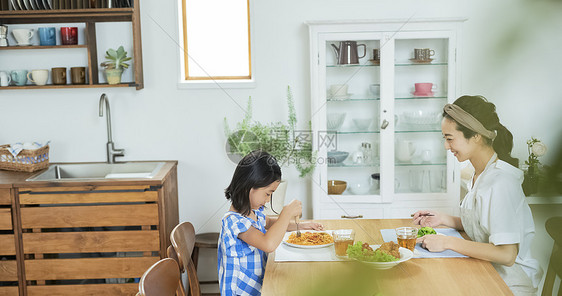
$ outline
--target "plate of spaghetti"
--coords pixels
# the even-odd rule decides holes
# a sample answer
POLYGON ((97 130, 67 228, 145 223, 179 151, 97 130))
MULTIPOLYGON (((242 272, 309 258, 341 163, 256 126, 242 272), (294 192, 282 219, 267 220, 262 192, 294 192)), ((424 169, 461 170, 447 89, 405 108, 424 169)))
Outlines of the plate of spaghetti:
POLYGON ((286 235, 286 239, 282 242, 290 246, 298 248, 318 248, 327 247, 333 245, 333 239, 332 235, 326 232, 307 232, 301 231, 301 236, 297 238, 296 232, 288 233, 288 238, 286 235))

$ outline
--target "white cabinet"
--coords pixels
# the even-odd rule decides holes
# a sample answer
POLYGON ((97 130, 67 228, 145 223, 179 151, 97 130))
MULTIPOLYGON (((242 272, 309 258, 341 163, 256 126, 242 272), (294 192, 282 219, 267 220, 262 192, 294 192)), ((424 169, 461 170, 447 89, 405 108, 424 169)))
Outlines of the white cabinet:
POLYGON ((443 105, 455 101, 459 94, 458 71, 460 28, 464 20, 460 19, 441 20, 351 21, 320 21, 308 22, 310 37, 311 82, 313 143, 318 152, 318 165, 313 178, 313 215, 315 219, 324 219, 354 217, 373 218, 405 218, 418 209, 432 209, 458 214, 460 175, 456 159, 444 149, 440 125, 443 105), (328 183, 332 180, 347 181, 347 189, 341 194, 328 194, 328 183), (427 49, 433 54, 430 59, 414 60, 415 49, 427 49), (379 50, 380 60, 373 60, 374 48, 379 50))

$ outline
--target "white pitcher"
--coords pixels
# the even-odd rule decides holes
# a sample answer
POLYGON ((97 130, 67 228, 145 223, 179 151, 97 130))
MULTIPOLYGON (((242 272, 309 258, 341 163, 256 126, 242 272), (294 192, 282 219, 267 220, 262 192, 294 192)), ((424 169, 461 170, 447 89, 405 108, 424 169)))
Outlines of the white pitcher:
POLYGON ((414 143, 408 140, 401 140, 397 142, 396 149, 396 158, 401 162, 410 162, 415 152, 415 148, 414 143))
POLYGON ((11 81, 11 79, 10 75, 5 72, 0 72, 0 86, 8 86, 11 81))

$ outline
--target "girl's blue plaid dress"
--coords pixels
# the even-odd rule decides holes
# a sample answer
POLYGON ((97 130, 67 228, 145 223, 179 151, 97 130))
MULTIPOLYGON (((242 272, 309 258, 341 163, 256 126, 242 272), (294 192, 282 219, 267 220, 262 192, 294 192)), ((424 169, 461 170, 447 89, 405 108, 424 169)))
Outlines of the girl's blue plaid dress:
POLYGON ((261 290, 267 258, 267 253, 250 245, 238 238, 239 234, 245 232, 253 227, 265 233, 266 216, 263 212, 263 207, 258 210, 253 210, 257 217, 257 222, 238 213, 230 211, 226 213, 222 220, 222 225, 218 245, 218 273, 221 295, 261 295, 261 290))

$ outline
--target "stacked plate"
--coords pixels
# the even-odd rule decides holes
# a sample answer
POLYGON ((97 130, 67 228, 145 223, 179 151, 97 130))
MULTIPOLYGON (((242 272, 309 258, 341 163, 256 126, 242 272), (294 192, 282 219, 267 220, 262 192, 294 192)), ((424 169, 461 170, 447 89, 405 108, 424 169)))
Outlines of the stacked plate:
POLYGON ((0 6, 0 10, 30 10, 75 9, 100 8, 123 8, 132 7, 133 0, 9 0, 10 2, 11 9, 6 9, 9 7, 4 7, 5 5, 0 6))

